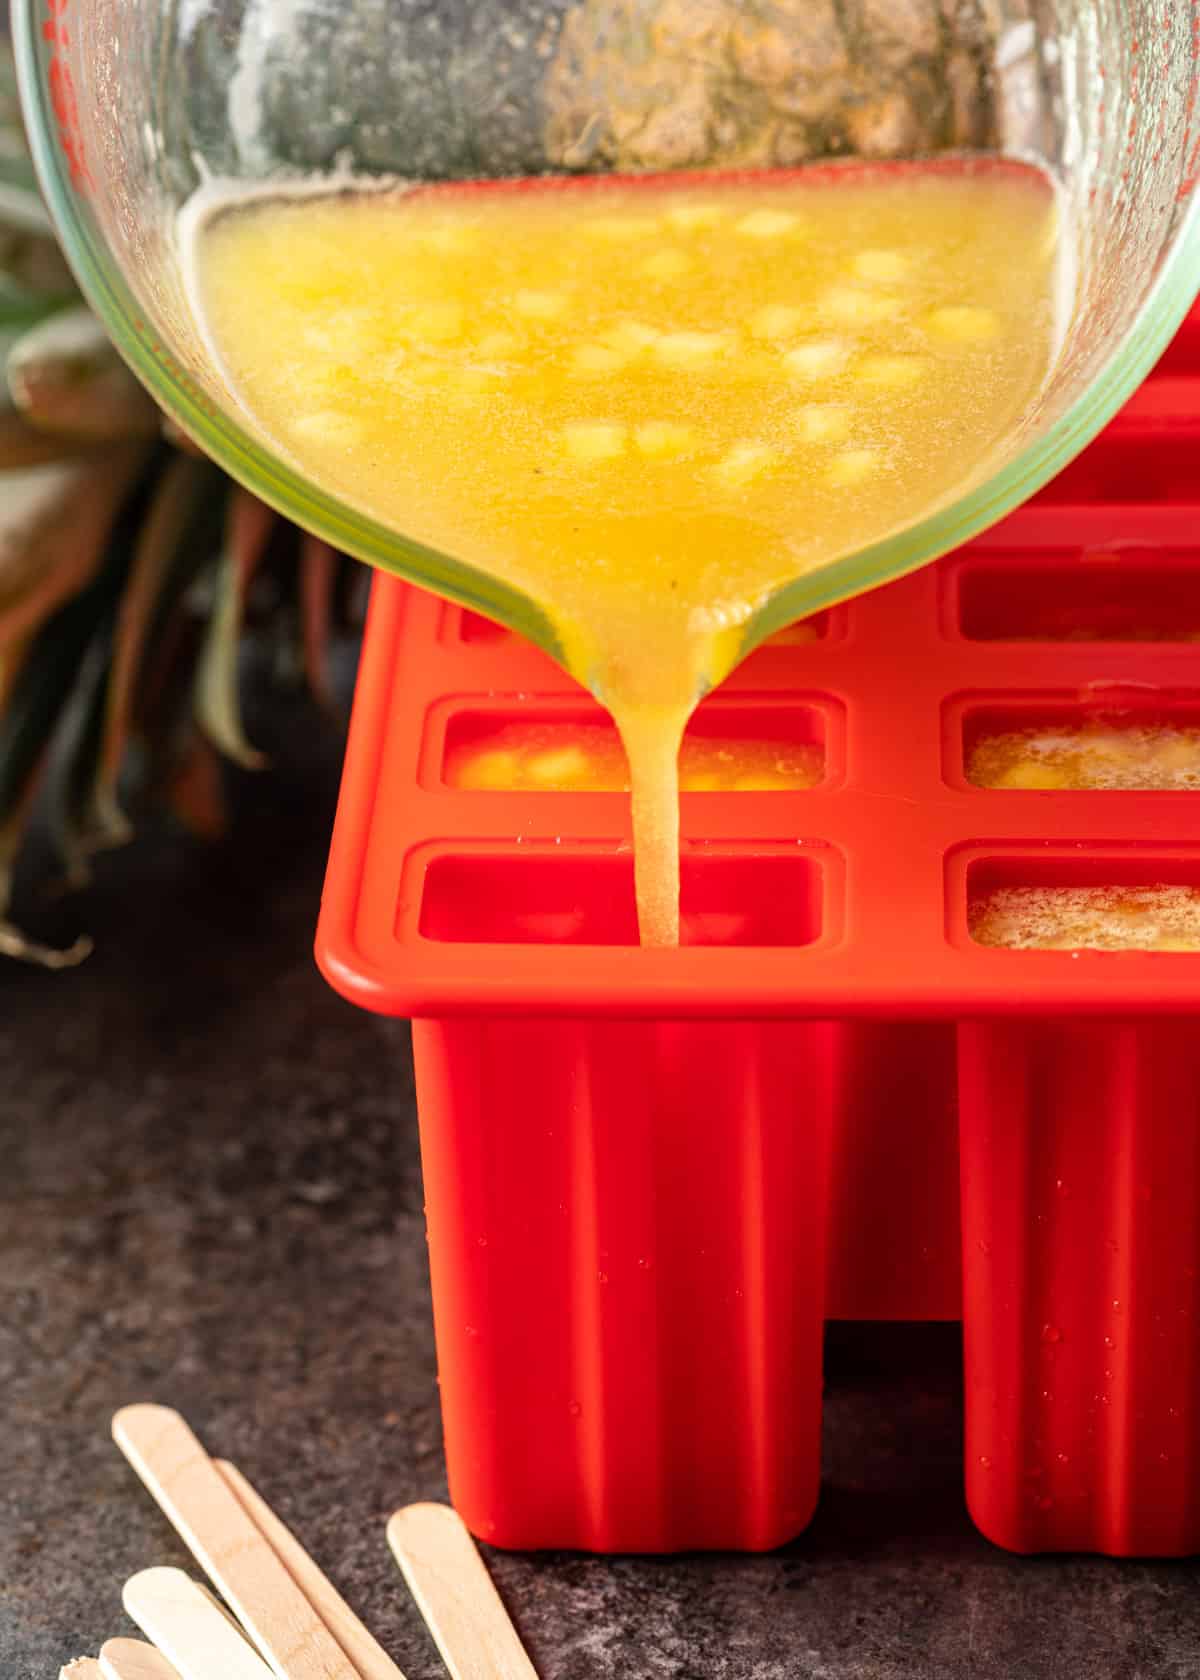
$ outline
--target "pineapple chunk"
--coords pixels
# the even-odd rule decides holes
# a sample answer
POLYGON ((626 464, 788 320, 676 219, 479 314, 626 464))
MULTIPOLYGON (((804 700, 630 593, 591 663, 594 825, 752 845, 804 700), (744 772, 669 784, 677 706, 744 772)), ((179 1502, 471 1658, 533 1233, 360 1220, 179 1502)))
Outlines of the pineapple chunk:
POLYGON ((684 252, 668 247, 657 252, 641 264, 641 273, 648 278, 655 280, 669 280, 678 278, 687 273, 692 263, 684 252))
POLYGON ((520 763, 516 752, 499 749, 492 749, 468 758, 462 766, 458 774, 458 786, 467 790, 504 791, 518 787, 520 780, 520 763))
POLYGON ((926 318, 926 325, 931 332, 944 340, 963 343, 982 342, 996 336, 1001 328, 996 312, 981 306, 960 305, 942 307, 930 313, 926 318))
POLYGON ((603 334, 604 341, 616 349, 626 351, 632 355, 650 347, 662 336, 659 330, 634 320, 624 320, 616 323, 603 334))
POLYGON ((515 354, 521 349, 521 342, 516 334, 502 329, 483 334, 476 346, 477 353, 485 357, 505 358, 515 354))
POLYGON ((697 441, 695 429, 691 426, 680 422, 661 420, 646 422, 635 429, 634 436, 637 447, 643 456, 651 460, 671 461, 680 459, 694 451, 697 441))
POLYGON ((903 355, 875 355, 864 358, 855 369, 855 377, 863 383, 882 389, 900 389, 910 387, 920 382, 925 375, 926 365, 922 358, 903 355))
POLYGON ((833 486, 841 488, 851 487, 862 483, 876 470, 879 463, 878 451, 866 448, 843 451, 834 458, 829 466, 827 476, 833 486))
POLYGON ((823 311, 835 320, 858 325, 866 325, 893 318, 900 313, 902 306, 901 300, 890 296, 872 293, 853 287, 834 287, 825 293, 822 303, 823 311))
POLYGON ((586 377, 601 377, 619 373, 627 366, 631 358, 630 353, 607 345, 595 344, 585 344, 577 347, 572 354, 571 372, 586 377))
POLYGON ((851 412, 843 406, 814 404, 802 407, 796 415, 796 431, 800 440, 808 443, 841 442, 849 435, 851 427, 851 412))
POLYGON ((508 376, 505 370, 494 367, 466 364, 452 370, 448 382, 452 388, 467 394, 477 394, 496 389, 508 376))
POLYGON ((528 761, 527 770, 530 780, 541 785, 554 786, 579 782, 587 777, 590 767, 588 757, 581 747, 573 744, 556 749, 550 749, 537 754, 528 761))
POLYGON ((600 463, 616 459, 624 453, 627 441, 627 427, 619 423, 600 421, 569 422, 563 429, 563 438, 567 452, 574 460, 585 464, 600 463))
POLYGON ((767 444, 752 440, 747 440, 735 444, 713 468, 713 475, 723 489, 739 489, 747 486, 771 470, 780 460, 779 451, 767 444))
POLYGON ((320 355, 352 363, 369 351, 373 336, 370 320, 363 311, 339 310, 324 318, 304 324, 301 330, 301 340, 305 347, 320 355))
POLYGON ((766 305, 752 317, 749 324, 751 333, 757 338, 775 340, 792 336, 802 327, 807 313, 798 307, 782 304, 766 305))
POLYGON ((800 218, 794 213, 766 208, 762 208, 745 216, 735 224, 737 232, 747 237, 760 238, 777 238, 791 233, 800 226, 800 218))
POLYGON ((450 342, 459 338, 463 330, 463 311, 459 304, 449 301, 425 303, 411 311, 405 323, 407 334, 412 338, 427 344, 438 344, 450 342))
POLYGON ((729 340, 727 334, 695 331, 680 331, 661 335, 655 339, 653 348, 658 359, 668 366, 681 369, 702 367, 712 362, 728 348, 729 340))
POLYGON ((516 311, 528 319, 546 321, 560 318, 567 311, 568 299, 562 292, 522 288, 517 291, 513 300, 516 311))
POLYGON ((724 215, 720 205, 704 202, 689 202, 674 206, 667 211, 667 220, 674 227, 683 231, 690 231, 710 228, 718 224, 724 215))
POLYGON ((854 268, 857 277, 868 282, 888 284, 903 280, 912 269, 912 258, 901 252, 883 249, 865 249, 855 257, 854 268))
POLYGON ((363 427, 353 416, 333 410, 322 410, 297 418, 291 423, 292 434, 303 441, 321 445, 327 444, 342 448, 351 448, 361 442, 363 437, 363 427))
POLYGON ((406 376, 410 383, 427 388, 444 387, 449 383, 451 370, 444 362, 432 361, 424 361, 407 366, 406 376))
POLYGON ((998 777, 992 785, 997 788, 1021 790, 1047 790, 1062 789, 1068 785, 1068 777, 1063 771, 1035 758, 1025 758, 1014 763, 998 777))
POLYGON ((849 348, 839 340, 811 340, 785 353, 783 363, 788 372, 799 378, 814 381, 833 376, 844 368, 849 358, 849 348))

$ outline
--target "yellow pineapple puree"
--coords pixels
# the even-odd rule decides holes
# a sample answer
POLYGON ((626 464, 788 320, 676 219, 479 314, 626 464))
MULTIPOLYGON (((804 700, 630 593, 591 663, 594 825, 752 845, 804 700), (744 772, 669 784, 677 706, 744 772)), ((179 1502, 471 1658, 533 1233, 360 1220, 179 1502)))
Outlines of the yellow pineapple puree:
POLYGON ((998 887, 970 907, 971 936, 981 945, 1020 950, 1136 950, 1162 952, 1200 952, 1200 889, 1191 886, 1158 884, 1148 886, 998 887))
MULTIPOLYGON (((591 723, 513 722, 490 728, 484 738, 455 746, 447 755, 444 777, 450 786, 469 791, 566 791, 575 792, 630 791, 629 769, 620 740, 610 728, 591 723)), ((678 787, 683 792, 730 793, 799 791, 819 785, 825 771, 822 748, 807 742, 685 735, 678 758, 678 787)))
POLYGON ((677 753, 695 702, 737 662, 747 621, 779 587, 918 520, 981 476, 1044 379, 1054 354, 1059 236, 1050 183, 1029 169, 880 170, 747 176, 346 191, 231 203, 194 222, 192 268, 201 314, 226 378, 257 428, 316 482, 388 525, 526 593, 552 618, 568 668, 598 696, 618 724, 631 768, 636 880, 642 941, 665 946, 678 940, 677 753))

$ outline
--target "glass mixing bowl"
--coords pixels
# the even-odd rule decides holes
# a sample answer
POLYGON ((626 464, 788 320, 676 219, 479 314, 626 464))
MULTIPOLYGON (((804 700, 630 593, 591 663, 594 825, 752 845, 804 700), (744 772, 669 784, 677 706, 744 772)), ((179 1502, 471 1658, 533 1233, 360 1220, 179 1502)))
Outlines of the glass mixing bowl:
POLYGON ((242 183, 333 170, 425 180, 560 173, 785 166, 826 157, 892 158, 963 149, 1006 153, 1042 163, 1059 183, 1077 247, 1077 301, 1055 370, 986 481, 923 521, 778 591, 747 625, 744 652, 789 621, 907 571, 953 546, 1027 497, 1087 442, 1146 374, 1184 315, 1200 282, 1200 0, 12 0, 24 108, 45 193, 81 285, 127 359, 159 401, 229 472, 283 512, 350 552, 472 606, 559 652, 553 627, 536 603, 502 583, 385 527, 312 484, 249 430, 206 352, 181 275, 176 216, 191 195, 212 176, 242 183))

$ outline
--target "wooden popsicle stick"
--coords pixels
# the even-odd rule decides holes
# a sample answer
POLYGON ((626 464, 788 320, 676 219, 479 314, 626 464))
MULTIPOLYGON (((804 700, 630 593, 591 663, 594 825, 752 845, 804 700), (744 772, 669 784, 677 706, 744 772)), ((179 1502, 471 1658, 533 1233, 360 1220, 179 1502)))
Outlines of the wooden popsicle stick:
POLYGON ((403 1674, 281 1520, 234 1465, 225 1460, 215 1460, 216 1467, 258 1529, 263 1534, 296 1583, 364 1680, 406 1680, 403 1674))
POLYGON ((117 1444, 231 1608, 280 1680, 361 1680, 348 1659, 255 1523, 251 1520, 184 1419, 171 1409, 153 1405, 135 1405, 118 1412, 112 1423, 117 1444))
POLYGON ((245 1632, 218 1597, 201 1581, 195 1579, 194 1584, 216 1610, 220 1612, 237 1632, 245 1638, 245 1632))
POLYGON ((89 1657, 79 1657, 61 1666, 59 1680, 103 1680, 102 1670, 97 1659, 89 1657))
POLYGON ((416 1504, 395 1512, 387 1526, 387 1539, 413 1596, 437 1644, 445 1664, 455 1680, 537 1680, 537 1676, 466 1527, 451 1507, 435 1504, 416 1504))
POLYGON ((185 1680, 270 1680, 271 1671, 240 1632, 197 1583, 179 1569, 155 1566, 128 1579, 122 1594, 125 1610, 185 1680))
POLYGON ((145 1642, 128 1638, 116 1638, 106 1642, 100 1653, 100 1669, 105 1680, 181 1680, 179 1672, 159 1649, 145 1642))

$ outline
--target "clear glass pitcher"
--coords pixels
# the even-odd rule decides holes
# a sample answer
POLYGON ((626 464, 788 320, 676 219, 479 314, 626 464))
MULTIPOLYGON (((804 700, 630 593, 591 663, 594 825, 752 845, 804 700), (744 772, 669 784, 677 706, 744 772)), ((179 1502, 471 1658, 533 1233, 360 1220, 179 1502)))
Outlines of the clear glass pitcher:
POLYGON ((554 630, 538 604, 507 585, 383 526, 307 481, 247 430, 208 356, 185 295, 176 226, 178 210, 209 176, 242 182, 336 170, 422 180, 555 173, 787 166, 829 156, 908 157, 955 149, 1002 152, 1043 163, 1059 182, 1078 247, 1077 303, 1055 371, 989 479, 924 521, 781 589, 746 626, 744 652, 789 621, 905 572, 957 544, 1031 494, 1093 436, 1152 366, 1200 285, 1200 0, 12 0, 23 100, 44 190, 81 285, 131 365, 161 403, 228 471, 281 511, 350 552, 481 610, 558 652, 554 630))

